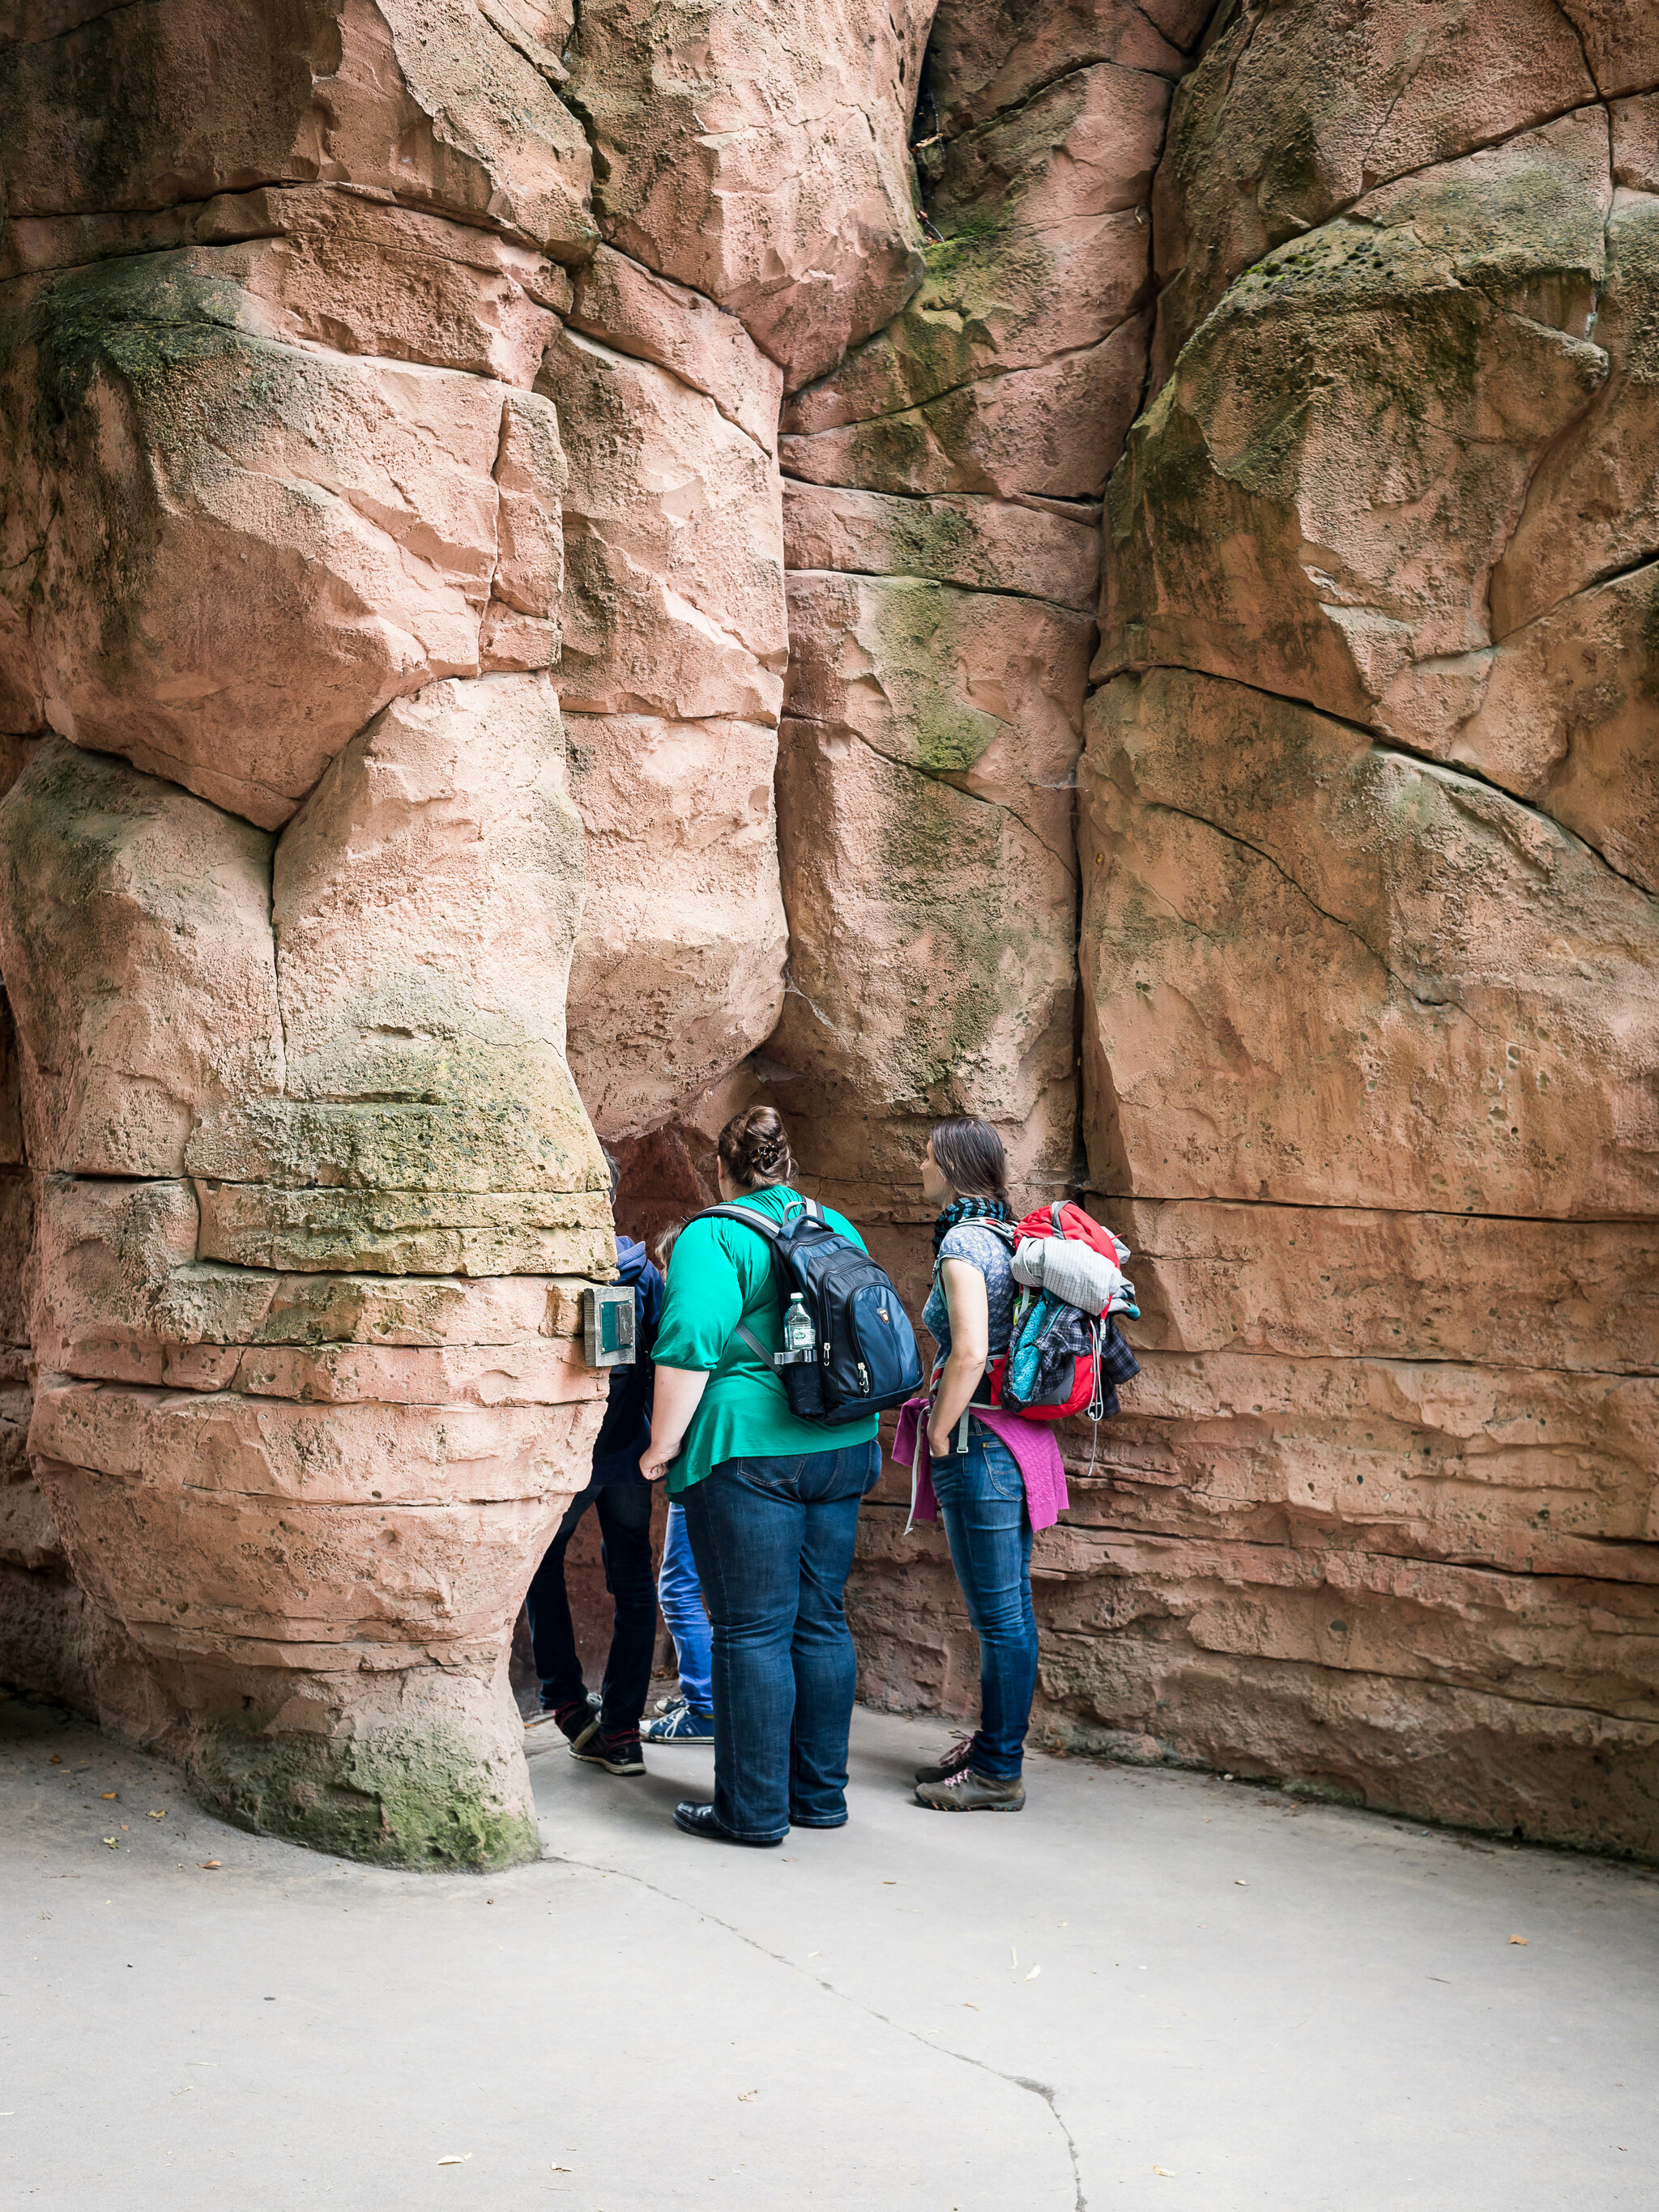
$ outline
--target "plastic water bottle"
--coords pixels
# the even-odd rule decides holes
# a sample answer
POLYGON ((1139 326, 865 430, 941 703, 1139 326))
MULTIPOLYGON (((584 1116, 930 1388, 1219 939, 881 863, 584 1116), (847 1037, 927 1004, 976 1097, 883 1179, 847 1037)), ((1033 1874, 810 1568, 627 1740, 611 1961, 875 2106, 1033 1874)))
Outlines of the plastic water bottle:
POLYGON ((805 1307, 802 1293, 797 1291, 790 1296, 782 1322, 783 1352, 780 1364, 798 1364, 813 1360, 816 1346, 816 1332, 812 1318, 805 1307))

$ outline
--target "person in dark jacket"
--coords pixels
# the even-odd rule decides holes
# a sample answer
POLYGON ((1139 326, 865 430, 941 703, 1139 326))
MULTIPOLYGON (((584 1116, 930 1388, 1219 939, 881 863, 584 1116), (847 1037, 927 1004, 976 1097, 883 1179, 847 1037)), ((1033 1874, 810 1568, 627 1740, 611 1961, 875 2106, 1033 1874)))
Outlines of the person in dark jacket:
POLYGON ((636 1362, 611 1370, 608 1406, 595 1447, 590 1485, 573 1500, 531 1584, 526 1601, 542 1710, 525 1724, 526 1751, 532 1753, 562 1736, 574 1756, 621 1777, 644 1773, 639 1729, 650 1683, 657 1624, 657 1596, 650 1534, 653 1489, 640 1474, 640 1458, 650 1443, 653 1368, 651 1356, 662 1307, 663 1279, 639 1241, 618 1234, 618 1274, 635 1290, 636 1362), (585 1688, 565 1583, 565 1557, 572 1535, 590 1505, 598 1513, 606 1585, 615 1604, 613 1632, 597 1712, 585 1688))

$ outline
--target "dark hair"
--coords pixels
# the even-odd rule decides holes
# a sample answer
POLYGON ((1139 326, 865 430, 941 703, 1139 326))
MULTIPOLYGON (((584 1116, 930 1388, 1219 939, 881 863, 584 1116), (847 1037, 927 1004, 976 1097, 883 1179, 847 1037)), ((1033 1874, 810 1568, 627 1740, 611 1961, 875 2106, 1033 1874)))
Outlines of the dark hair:
POLYGON ((674 1222, 664 1228, 656 1239, 652 1248, 652 1255, 659 1269, 665 1274, 673 1247, 687 1224, 684 1218, 674 1222))
POLYGON ((621 1164, 609 1150, 601 1146, 602 1155, 609 1176, 610 1201, 614 1209, 622 1179, 621 1164))
POLYGON ((990 1123, 976 1116, 959 1115, 950 1118, 933 1127, 930 1139, 935 1162, 959 1196, 1008 1200, 1006 1160, 1000 1133, 990 1123))
POLYGON ((734 1183, 745 1189, 761 1182, 787 1181, 795 1173, 795 1164, 783 1122, 773 1108, 759 1104, 745 1109, 731 1118, 721 1131, 718 1141, 718 1157, 734 1183))

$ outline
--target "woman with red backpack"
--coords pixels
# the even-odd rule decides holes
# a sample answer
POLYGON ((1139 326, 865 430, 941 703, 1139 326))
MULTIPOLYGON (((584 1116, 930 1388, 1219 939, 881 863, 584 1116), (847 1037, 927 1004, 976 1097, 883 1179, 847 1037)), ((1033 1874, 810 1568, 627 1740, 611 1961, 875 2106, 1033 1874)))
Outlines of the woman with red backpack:
MULTIPOLYGON (((920 1484, 916 1511, 929 1519, 935 1500, 981 1650, 981 1700, 980 1728, 938 1763, 917 1771, 917 1802, 933 1809, 1018 1811, 1024 1807, 1023 1749, 1036 1679, 1038 1644, 1029 1576, 1034 1529, 1052 1525, 1069 1501, 1053 1428, 1036 1425, 990 1404, 989 1371, 1008 1352, 1016 1297, 1005 1153, 996 1129, 978 1117, 957 1116, 934 1127, 921 1162, 922 1199, 939 1209, 933 1233, 936 1272, 921 1320, 940 1348, 932 1376, 925 1441, 930 1483, 920 1484)), ((905 1411, 894 1454, 921 1465, 920 1407, 905 1411)))

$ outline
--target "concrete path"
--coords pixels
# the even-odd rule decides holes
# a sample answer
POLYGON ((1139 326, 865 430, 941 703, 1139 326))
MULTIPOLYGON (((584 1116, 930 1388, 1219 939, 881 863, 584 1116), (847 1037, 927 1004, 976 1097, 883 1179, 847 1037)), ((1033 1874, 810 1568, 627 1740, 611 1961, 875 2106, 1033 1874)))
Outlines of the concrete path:
POLYGON ((1216 1780, 1035 1759, 1023 1816, 931 1816, 907 1801, 903 1778, 939 1731, 872 1714, 857 1720, 853 1826, 751 1854, 679 1837, 666 1817, 677 1796, 706 1792, 708 1754, 657 1753, 644 1782, 618 1783, 551 1751, 532 1761, 548 1856, 538 1866, 487 1880, 381 1874, 243 1836, 194 1809, 166 1766, 15 1700, 0 1705, 0 2203, 71 2212, 286 2212, 318 2204, 356 2212, 1613 2212, 1659 2206, 1659 1876, 1312 1807, 1216 1780))

